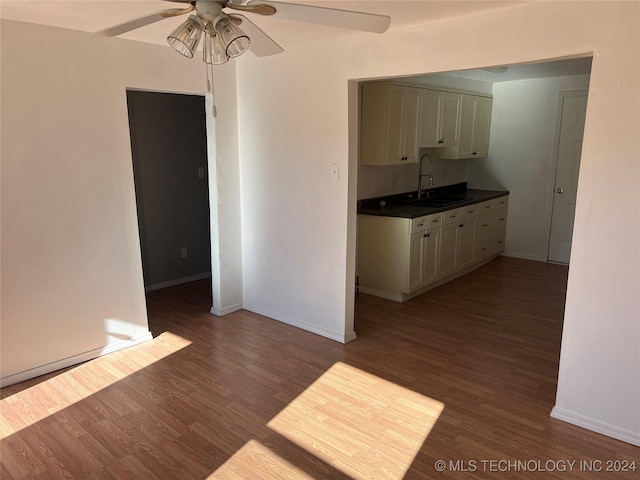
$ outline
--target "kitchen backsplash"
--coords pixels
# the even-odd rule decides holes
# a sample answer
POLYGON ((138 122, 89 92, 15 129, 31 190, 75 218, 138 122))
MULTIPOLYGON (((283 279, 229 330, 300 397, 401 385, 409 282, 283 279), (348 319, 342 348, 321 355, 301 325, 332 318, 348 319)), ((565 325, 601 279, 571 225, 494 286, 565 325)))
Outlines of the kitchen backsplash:
MULTIPOLYGON (((417 190, 419 164, 402 165, 381 167, 360 165, 358 173, 358 199, 370 198, 417 190)), ((433 165, 434 187, 449 185, 466 181, 466 160, 433 159, 433 165)), ((429 173, 429 160, 424 158, 423 173, 429 173)), ((428 178, 423 176, 423 188, 427 188, 428 178)))

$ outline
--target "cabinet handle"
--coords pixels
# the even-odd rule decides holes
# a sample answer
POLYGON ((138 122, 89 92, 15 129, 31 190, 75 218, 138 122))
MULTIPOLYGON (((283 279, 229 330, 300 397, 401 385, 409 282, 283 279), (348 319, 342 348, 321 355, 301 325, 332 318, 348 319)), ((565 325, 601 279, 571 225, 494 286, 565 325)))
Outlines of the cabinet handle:
POLYGON ((424 226, 424 223, 419 223, 421 224, 417 224, 418 227, 424 226))
POLYGON ((489 225, 487 224, 483 224, 482 227, 486 227, 489 225))
POLYGON ((437 223, 440 221, 438 219, 434 219, 433 221, 432 219, 432 223, 437 223))
POLYGON ((430 236, 430 234, 426 234, 425 233, 424 238, 429 238, 430 236))
POLYGON ((504 221, 504 218, 500 218, 499 221, 504 221))
POLYGON ((464 224, 460 224, 458 228, 460 228, 464 227, 464 224))
POLYGON ((503 241, 499 241, 496 243, 501 244, 503 243, 503 241))
POLYGON ((486 247, 482 248, 481 247, 481 251, 486 251, 486 247))
POLYGON ((477 155, 477 152, 472 152, 472 155, 477 155))
POLYGON ((484 206, 485 210, 487 208, 491 208, 491 206, 489 205, 484 206))

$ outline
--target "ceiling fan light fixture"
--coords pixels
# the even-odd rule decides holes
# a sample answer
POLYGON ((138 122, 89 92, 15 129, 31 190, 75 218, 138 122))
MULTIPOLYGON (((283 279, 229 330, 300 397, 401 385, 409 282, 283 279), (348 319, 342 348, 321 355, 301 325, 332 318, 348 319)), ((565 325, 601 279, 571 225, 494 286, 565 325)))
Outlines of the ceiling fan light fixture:
POLYGON ((168 44, 179 53, 188 58, 193 58, 195 52, 203 32, 203 25, 201 20, 195 15, 190 15, 187 20, 175 29, 167 38, 168 44))
POLYGON ((222 15, 215 20, 215 30, 220 39, 221 43, 225 46, 226 55, 231 58, 239 56, 247 50, 250 44, 250 38, 225 15, 222 15))
POLYGON ((205 30, 203 50, 203 61, 208 64, 217 65, 226 63, 229 59, 226 53, 226 49, 211 23, 207 23, 205 30))

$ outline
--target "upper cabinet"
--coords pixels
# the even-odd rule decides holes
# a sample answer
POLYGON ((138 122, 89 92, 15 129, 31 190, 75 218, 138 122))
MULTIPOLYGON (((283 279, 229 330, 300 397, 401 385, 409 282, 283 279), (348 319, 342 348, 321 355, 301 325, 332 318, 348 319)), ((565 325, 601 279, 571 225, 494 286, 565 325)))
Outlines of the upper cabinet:
POLYGON ((418 163, 421 88, 384 84, 366 84, 363 88, 361 116, 361 127, 360 160, 362 164, 371 165, 394 165, 412 163, 418 163))
POLYGON ((462 99, 459 129, 459 140, 457 146, 442 149, 437 152, 438 157, 443 158, 463 159, 470 158, 479 158, 486 157, 488 153, 490 129, 492 106, 492 98, 463 94, 462 99))
POLYGON ((438 91, 426 89, 422 89, 421 95, 420 114, 420 128, 419 147, 423 148, 430 147, 443 147, 454 146, 458 143, 459 129, 459 123, 462 95, 455 93, 438 91))
POLYGON ((436 148, 436 157, 456 159, 486 157, 488 153, 492 98, 409 86, 384 83, 368 83, 363 85, 361 106, 360 164, 380 166, 417 163, 420 148, 436 148))

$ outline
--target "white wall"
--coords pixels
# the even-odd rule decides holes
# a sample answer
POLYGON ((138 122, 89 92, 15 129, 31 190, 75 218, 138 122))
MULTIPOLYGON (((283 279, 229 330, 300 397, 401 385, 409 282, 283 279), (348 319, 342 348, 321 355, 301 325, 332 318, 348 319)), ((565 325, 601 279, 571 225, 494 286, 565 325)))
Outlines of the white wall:
MULTIPOLYGON (((241 227, 240 168, 238 158, 238 141, 236 75, 233 60, 224 65, 215 68, 215 100, 218 116, 207 115, 207 132, 209 148, 209 175, 211 216, 212 271, 213 301, 211 313, 220 316, 241 309, 243 300, 242 271, 241 227)), ((207 95, 207 113, 213 110, 213 96, 207 95)))
POLYGON ((571 266, 569 278, 557 404, 553 415, 640 444, 640 304, 640 219, 638 120, 639 88, 639 5, 635 2, 538 2, 498 12, 388 32, 384 35, 360 34, 301 45, 278 56, 260 59, 248 57, 238 64, 239 112, 245 307, 335 338, 351 339, 355 233, 357 138, 357 91, 349 80, 434 72, 553 59, 594 52, 571 266), (330 176, 330 163, 338 163, 343 174, 337 181, 330 176), (263 270, 263 256, 271 257, 271 269, 263 270), (603 185, 611 188, 609 195, 602 196, 603 185))
POLYGON ((589 86, 589 75, 582 75, 495 83, 489 156, 485 159, 472 159, 467 161, 466 175, 470 188, 491 189, 506 189, 511 192, 509 200, 509 217, 505 255, 541 261, 547 261, 547 255, 556 161, 555 144, 561 91, 587 90, 589 86))
POLYGON ((126 87, 160 91, 202 93, 205 84, 203 62, 190 62, 168 48, 123 40, 94 38, 85 33, 2 20, 2 217, 2 343, 1 374, 4 385, 149 338, 136 215, 126 98, 126 87))
MULTIPOLYGON (((387 166, 380 167, 360 165, 358 171, 358 199, 377 197, 418 190, 418 163, 409 165, 387 166)), ((466 181, 465 167, 467 163, 463 160, 438 159, 434 158, 432 163, 433 169, 433 187, 445 186, 466 181)), ((426 157, 423 161, 423 172, 429 172, 429 161, 426 157)), ((427 178, 422 179, 422 188, 427 188, 427 178)))

